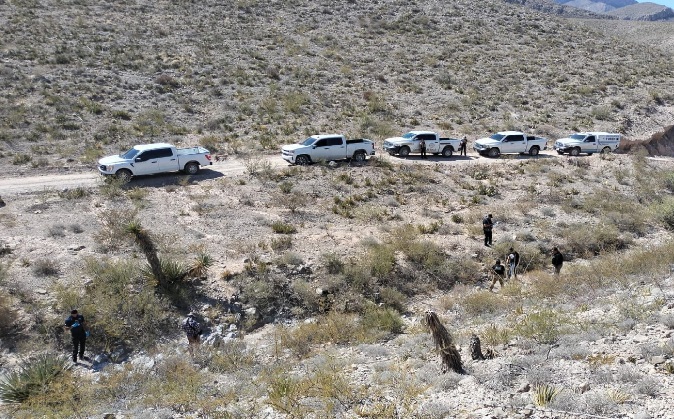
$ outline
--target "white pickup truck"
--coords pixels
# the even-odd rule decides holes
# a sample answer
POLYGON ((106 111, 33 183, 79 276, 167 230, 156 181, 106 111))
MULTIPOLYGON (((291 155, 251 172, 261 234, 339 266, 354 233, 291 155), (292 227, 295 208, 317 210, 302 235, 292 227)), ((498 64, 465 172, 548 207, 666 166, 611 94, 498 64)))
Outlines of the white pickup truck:
POLYGON ((429 131, 411 131, 399 137, 387 138, 383 144, 383 149, 391 155, 397 154, 402 157, 406 157, 411 153, 420 153, 420 143, 422 139, 426 142, 426 152, 436 155, 442 154, 445 157, 451 157, 454 151, 459 149, 460 139, 445 138, 441 138, 437 133, 429 131))
POLYGON ((375 155, 374 142, 368 139, 359 139, 347 140, 343 135, 331 134, 329 135, 314 135, 297 144, 288 145, 282 146, 282 158, 292 164, 304 165, 319 161, 327 161, 347 159, 351 159, 357 162, 364 162, 367 156, 371 156, 375 155))
POLYGON ((103 175, 113 175, 127 183, 132 176, 147 175, 181 170, 187 174, 193 175, 199 172, 201 166, 212 165, 210 152, 202 147, 177 148, 171 144, 161 143, 137 145, 124 153, 114 156, 109 156, 102 158, 98 161, 99 172, 103 175))
POLYGON ((529 136, 521 132, 513 131, 505 131, 496 133, 487 138, 482 138, 475 141, 472 148, 481 155, 497 158, 502 154, 527 153, 532 156, 538 155, 541 150, 547 149, 547 140, 541 137, 529 136))
POLYGON ((589 155, 600 152, 603 153, 608 153, 616 150, 620 143, 621 135, 616 133, 596 132, 583 132, 573 134, 566 138, 558 139, 554 145, 554 149, 561 155, 567 153, 572 156, 577 156, 581 153, 586 153, 589 155))

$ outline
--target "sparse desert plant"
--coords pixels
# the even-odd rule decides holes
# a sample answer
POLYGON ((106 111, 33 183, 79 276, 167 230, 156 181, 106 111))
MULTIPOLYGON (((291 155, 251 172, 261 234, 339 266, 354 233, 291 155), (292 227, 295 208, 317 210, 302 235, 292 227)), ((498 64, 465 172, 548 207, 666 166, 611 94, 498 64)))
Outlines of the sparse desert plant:
MULTIPOLYGON (((11 297, 2 289, 0 289, 0 336, 4 337, 16 331, 17 325, 16 320, 19 317, 11 297)), ((0 265, 0 270, 4 268, 0 265)))
POLYGON ((323 262, 326 269, 329 274, 339 274, 343 273, 345 265, 339 254, 333 253, 327 253, 322 256, 323 262))
POLYGON ((49 237, 56 238, 60 238, 65 237, 65 234, 66 226, 62 224, 57 224, 50 226, 48 229, 48 233, 49 237))
POLYGON ((280 221, 274 221, 271 226, 274 233, 279 234, 293 234, 297 232, 297 229, 291 224, 280 221))
POLYGON ((64 199, 69 200, 73 200, 80 199, 86 197, 90 194, 89 190, 83 187, 78 187, 71 189, 66 189, 58 192, 58 196, 64 199))
POLYGON ((270 248, 276 252, 280 252, 292 248, 292 236, 282 236, 277 238, 273 238, 270 243, 270 248))
POLYGON ((60 271, 58 264, 52 259, 44 258, 36 260, 32 264, 32 270, 35 275, 44 277, 45 276, 55 276, 59 275, 60 271))
POLYGON ((461 304, 462 307, 469 316, 481 316, 487 314, 501 313, 509 307, 510 302, 498 295, 488 291, 476 291, 465 296, 461 304))
POLYGON ((545 384, 534 388, 534 395, 533 393, 534 402, 536 405, 545 407, 551 403, 556 398, 560 391, 561 390, 549 384, 545 384))
POLYGON ((515 332, 521 336, 532 339, 541 344, 555 344, 564 332, 564 328, 565 318, 556 311, 550 310, 544 310, 527 314, 515 327, 515 332))
POLYGON ((19 366, 18 370, 11 372, 0 379, 0 400, 5 403, 13 404, 26 402, 32 396, 48 391, 49 386, 61 375, 68 373, 71 367, 68 357, 49 354, 42 354, 32 358, 24 360, 19 366))

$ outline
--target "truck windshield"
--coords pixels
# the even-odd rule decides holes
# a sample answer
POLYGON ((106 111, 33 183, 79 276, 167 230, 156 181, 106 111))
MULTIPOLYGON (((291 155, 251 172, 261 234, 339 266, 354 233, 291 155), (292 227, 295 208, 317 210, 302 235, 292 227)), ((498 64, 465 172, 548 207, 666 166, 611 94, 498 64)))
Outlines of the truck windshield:
POLYGON ((299 144, 306 146, 312 145, 316 140, 315 138, 311 137, 308 138, 299 144))
POLYGON ((119 156, 125 159, 133 159, 139 152, 139 150, 133 148, 129 150, 122 154, 119 156))
POLYGON ((402 138, 407 139, 412 139, 417 135, 411 132, 405 133, 407 134, 402 135, 402 138))
POLYGON ((574 134, 569 137, 569 138, 575 140, 584 140, 586 136, 582 134, 574 134))
POLYGON ((489 138, 494 140, 499 141, 505 137, 505 135, 496 133, 490 136, 489 138))

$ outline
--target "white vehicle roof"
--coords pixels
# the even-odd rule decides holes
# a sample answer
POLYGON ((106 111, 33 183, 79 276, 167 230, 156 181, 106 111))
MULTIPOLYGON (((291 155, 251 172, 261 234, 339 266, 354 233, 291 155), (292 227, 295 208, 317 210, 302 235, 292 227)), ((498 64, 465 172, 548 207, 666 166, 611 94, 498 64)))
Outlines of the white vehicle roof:
POLYGON ((318 140, 325 138, 339 137, 343 137, 343 135, 339 134, 321 134, 319 135, 313 135, 309 136, 318 140))
POLYGON ((173 147, 173 145, 172 144, 164 143, 156 143, 152 144, 149 144, 137 145, 132 148, 142 151, 160 148, 166 148, 173 147))
POLYGON ((516 131, 504 131, 502 132, 497 132, 497 134, 506 135, 526 135, 522 132, 516 131))
POLYGON ((437 135, 437 133, 432 131, 420 131, 414 130, 416 131, 408 131, 411 133, 415 135, 421 135, 428 134, 437 135))
POLYGON ((604 135, 618 136, 622 135, 617 133, 599 132, 579 132, 576 134, 585 135, 596 135, 594 136, 604 135))

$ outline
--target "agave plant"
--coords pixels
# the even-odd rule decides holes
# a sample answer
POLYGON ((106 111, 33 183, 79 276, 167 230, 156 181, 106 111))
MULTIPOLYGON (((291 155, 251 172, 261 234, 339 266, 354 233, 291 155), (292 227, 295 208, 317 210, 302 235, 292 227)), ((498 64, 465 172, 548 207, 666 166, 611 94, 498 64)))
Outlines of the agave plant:
POLYGON ((539 406, 546 406, 554 400, 561 390, 551 385, 546 384, 535 387, 533 396, 534 398, 534 402, 539 406))
POLYGON ((39 393, 45 388, 58 376, 72 367, 67 357, 48 354, 41 354, 36 357, 24 360, 17 371, 14 371, 0 378, 0 401, 7 403, 21 403, 27 400, 31 395, 39 393))

